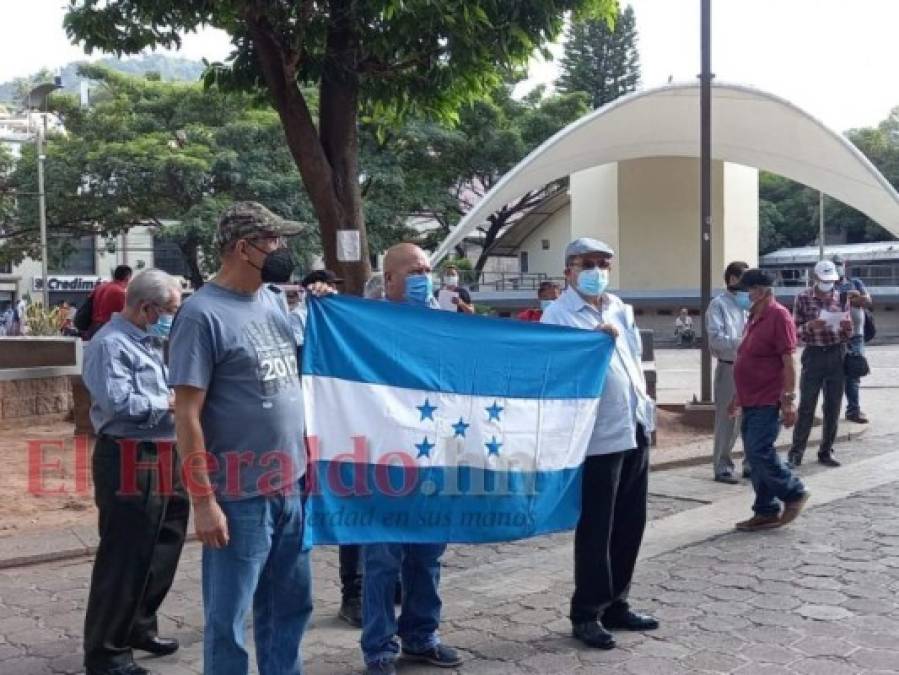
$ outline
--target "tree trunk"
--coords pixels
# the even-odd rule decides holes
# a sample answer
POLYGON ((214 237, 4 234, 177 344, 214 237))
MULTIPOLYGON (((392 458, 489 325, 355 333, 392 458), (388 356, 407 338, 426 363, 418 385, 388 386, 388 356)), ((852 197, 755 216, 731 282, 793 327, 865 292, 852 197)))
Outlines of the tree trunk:
POLYGON ((204 278, 199 266, 198 257, 199 248, 198 243, 193 237, 187 240, 177 242, 183 256, 189 268, 189 279, 194 290, 199 290, 204 283, 204 278))
POLYGON ((499 233, 505 225, 509 217, 504 210, 487 218, 490 224, 485 234, 483 246, 478 258, 474 265, 474 272, 476 277, 480 277, 486 264, 489 259, 489 250, 495 241, 499 233))
MULTIPOLYGON (((298 168, 318 220, 326 266, 345 280, 344 292, 360 294, 370 273, 366 234, 362 213, 357 163, 358 138, 356 129, 358 97, 358 82, 353 63, 347 63, 346 59, 355 59, 355 37, 349 29, 352 19, 345 10, 333 19, 328 39, 328 49, 331 59, 323 74, 320 96, 321 136, 315 125, 305 99, 297 85, 295 67, 291 64, 263 19, 251 16, 247 22, 265 78, 284 129, 288 147, 298 168), (337 259, 337 239, 339 230, 354 230, 358 232, 360 260, 343 262, 337 259)), ((335 1, 332 5, 350 5, 347 1, 335 1)))

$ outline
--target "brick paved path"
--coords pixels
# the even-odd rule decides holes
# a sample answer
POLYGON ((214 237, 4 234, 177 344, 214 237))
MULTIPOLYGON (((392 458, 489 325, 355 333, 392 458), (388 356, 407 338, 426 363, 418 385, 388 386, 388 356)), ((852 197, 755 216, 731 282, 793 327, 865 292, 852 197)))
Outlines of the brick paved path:
MULTIPOLYGON (((785 673, 832 674, 899 672, 899 486, 897 482, 810 510, 793 528, 752 535, 731 533, 641 562, 632 595, 638 608, 653 612, 664 622, 662 629, 651 634, 620 634, 619 648, 609 652, 585 650, 568 636, 567 601, 570 590, 570 535, 560 535, 504 545, 452 547, 446 558, 443 586, 444 605, 443 640, 464 650, 469 658, 460 672, 475 674, 627 672, 635 675, 733 672, 764 675, 785 673)), ((81 627, 90 563, 84 560, 0 571, 0 674, 19 675, 79 672, 81 627)), ((336 558, 333 548, 314 551, 316 613, 303 647, 309 675, 359 672, 358 633, 335 619, 338 601, 336 558)), ((179 636, 184 646, 178 656, 143 661, 161 675, 185 675, 201 672, 198 546, 189 545, 171 597, 164 604, 163 632, 179 636)), ((695 502, 655 497, 652 511, 655 519, 695 506, 695 502)), ((435 671, 407 665, 399 672, 413 674, 435 671)))

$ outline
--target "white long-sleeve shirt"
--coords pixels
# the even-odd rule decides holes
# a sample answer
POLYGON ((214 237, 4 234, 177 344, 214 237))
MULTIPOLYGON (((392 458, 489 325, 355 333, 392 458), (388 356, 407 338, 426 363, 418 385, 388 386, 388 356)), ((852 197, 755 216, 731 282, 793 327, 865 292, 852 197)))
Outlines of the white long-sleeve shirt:
POLYGON ((540 322, 591 330, 604 323, 613 324, 620 334, 615 341, 615 349, 607 371, 593 432, 587 450, 587 456, 608 454, 636 448, 637 424, 642 425, 647 433, 653 431, 655 422, 654 403, 647 393, 641 362, 642 345, 632 308, 613 295, 605 293, 601 309, 589 304, 572 288, 568 288, 557 300, 544 311, 540 322))
POLYGON ((735 296, 726 290, 710 302, 706 316, 706 329, 711 353, 716 359, 731 362, 735 361, 738 348, 742 339, 748 313, 737 305, 735 296))

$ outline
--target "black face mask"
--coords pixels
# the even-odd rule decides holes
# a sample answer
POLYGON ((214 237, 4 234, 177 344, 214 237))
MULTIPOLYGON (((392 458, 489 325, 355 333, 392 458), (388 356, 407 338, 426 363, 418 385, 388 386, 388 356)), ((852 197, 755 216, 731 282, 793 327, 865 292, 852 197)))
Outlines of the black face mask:
MULTIPOLYGON (((295 267, 295 261, 289 249, 285 248, 280 248, 266 254, 262 267, 256 267, 260 270, 262 282, 266 283, 284 283, 289 281, 295 267)), ((251 243, 251 246, 261 251, 258 247, 251 243)))

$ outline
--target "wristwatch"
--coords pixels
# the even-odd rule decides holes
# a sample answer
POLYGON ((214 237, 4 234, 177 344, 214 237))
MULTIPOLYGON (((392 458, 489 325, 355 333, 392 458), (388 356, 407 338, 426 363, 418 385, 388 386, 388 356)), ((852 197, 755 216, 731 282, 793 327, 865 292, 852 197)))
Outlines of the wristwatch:
POLYGON ((795 392, 786 392, 782 394, 782 400, 787 403, 791 403, 795 401, 796 397, 795 392))

